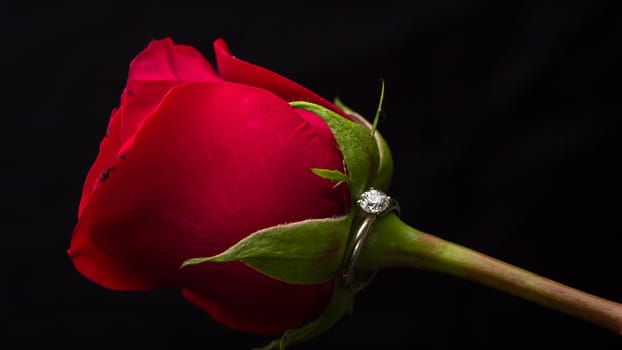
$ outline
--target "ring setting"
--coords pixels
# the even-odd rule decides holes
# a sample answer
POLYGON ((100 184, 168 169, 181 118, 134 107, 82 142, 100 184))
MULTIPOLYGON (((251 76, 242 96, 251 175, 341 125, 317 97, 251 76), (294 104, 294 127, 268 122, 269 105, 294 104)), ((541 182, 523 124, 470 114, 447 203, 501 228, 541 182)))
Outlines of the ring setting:
POLYGON ((381 191, 373 188, 362 193, 357 202, 363 216, 361 224, 356 231, 350 246, 350 253, 347 257, 342 274, 346 286, 356 293, 367 285, 375 275, 377 271, 361 271, 354 269, 363 246, 371 230, 376 219, 394 211, 399 215, 400 210, 397 201, 381 191))

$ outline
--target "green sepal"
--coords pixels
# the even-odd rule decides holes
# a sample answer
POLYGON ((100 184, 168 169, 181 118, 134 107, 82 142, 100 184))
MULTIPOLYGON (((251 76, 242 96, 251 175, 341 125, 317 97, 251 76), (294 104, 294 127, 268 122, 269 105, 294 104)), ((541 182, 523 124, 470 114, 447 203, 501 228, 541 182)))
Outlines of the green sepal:
POLYGON ((356 112, 348 106, 344 104, 342 100, 338 97, 336 97, 335 99, 334 97, 333 103, 347 114, 349 115, 356 112))
POLYGON ((333 327, 346 313, 351 314, 354 300, 354 294, 345 286, 341 280, 336 280, 331 298, 324 312, 316 319, 299 328, 286 331, 279 340, 272 342, 259 350, 284 350, 289 346, 305 342, 315 338, 333 327))
POLYGON ((384 98, 385 85, 383 80, 381 80, 381 91, 378 105, 375 116, 374 117, 371 130, 371 134, 374 135, 376 131, 379 120, 380 115, 382 111, 382 106, 384 98))
POLYGON ((376 175, 371 183, 370 187, 387 192, 390 186, 393 174, 394 167, 392 155, 389 147, 386 141, 380 133, 377 130, 374 135, 378 146, 379 152, 379 164, 376 175))
POLYGON ((311 171, 315 174, 325 179, 333 181, 338 181, 339 183, 346 182, 349 180, 346 174, 338 170, 327 169, 315 168, 311 168, 311 171))
POLYGON ((348 181, 351 198, 354 204, 361 194, 368 188, 376 174, 379 161, 379 156, 376 142, 368 130, 363 126, 347 119, 331 110, 316 104, 304 101, 289 102, 292 107, 299 108, 314 113, 320 117, 327 123, 333 134, 343 156, 349 181, 348 181))
MULTIPOLYGON (((379 162, 376 174, 369 186, 384 191, 388 191, 391 181, 394 169, 392 155, 389 147, 386 141, 381 134, 381 133, 374 129, 374 126, 362 116, 347 106, 339 99, 335 97, 334 103, 341 109, 358 123, 367 128, 370 134, 373 132, 373 136, 377 146, 379 157, 379 162)), ((377 112, 373 123, 378 124, 379 115, 381 110, 382 98, 381 98, 377 112)), ((380 95, 382 97, 384 93, 384 84, 380 95)))
POLYGON ((192 258, 184 261, 180 268, 207 262, 219 262, 242 261, 257 270, 275 279, 294 284, 312 284, 321 283, 335 277, 340 271, 344 252, 348 239, 352 219, 350 215, 334 218, 312 219, 299 222, 275 226, 255 232, 240 241, 225 251, 215 256, 192 258))

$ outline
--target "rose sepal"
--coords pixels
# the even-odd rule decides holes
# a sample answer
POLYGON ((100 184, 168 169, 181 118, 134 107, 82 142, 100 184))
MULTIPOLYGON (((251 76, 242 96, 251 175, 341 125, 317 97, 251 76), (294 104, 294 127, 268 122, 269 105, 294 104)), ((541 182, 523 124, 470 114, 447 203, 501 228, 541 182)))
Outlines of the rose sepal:
POLYGON ((346 105, 337 97, 333 102, 357 123, 365 127, 370 133, 375 140, 378 153, 378 165, 376 174, 372 180, 370 187, 386 192, 389 188, 393 174, 394 167, 392 155, 387 142, 380 132, 378 132, 377 127, 382 109, 382 106, 384 94, 384 83, 382 86, 381 95, 376 113, 372 123, 370 123, 367 119, 346 105))
POLYGON ((314 219, 276 226, 258 231, 241 240, 220 254, 208 257, 191 258, 183 262, 180 268, 207 262, 219 262, 242 261, 253 268, 275 279, 294 284, 315 284, 325 282, 338 274, 343 258, 344 250, 348 240, 349 230, 352 220, 351 216, 342 216, 337 218, 314 219))
POLYGON ((289 103, 292 107, 302 109, 313 113, 317 115, 325 121, 331 130, 344 159, 348 186, 349 188, 352 207, 360 195, 369 187, 376 175, 379 162, 379 154, 378 147, 374 138, 366 127, 358 123, 349 120, 331 110, 319 105, 305 101, 294 101, 289 103))

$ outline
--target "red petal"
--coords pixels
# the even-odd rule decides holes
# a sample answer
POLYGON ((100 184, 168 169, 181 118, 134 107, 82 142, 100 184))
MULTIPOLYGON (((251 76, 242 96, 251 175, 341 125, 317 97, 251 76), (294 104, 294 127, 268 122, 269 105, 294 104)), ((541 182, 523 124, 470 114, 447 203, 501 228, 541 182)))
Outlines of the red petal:
POLYGON ((287 101, 306 101, 321 105, 336 112, 347 118, 346 114, 333 104, 311 91, 295 82, 284 77, 265 68, 251 64, 232 55, 226 43, 223 39, 217 39, 214 43, 214 48, 220 76, 226 80, 232 82, 241 83, 262 88, 271 91, 287 101))
POLYGON ((131 62, 128 76, 127 85, 122 94, 120 107, 112 112, 106 135, 100 145, 99 155, 88 174, 84 186, 79 211, 80 216, 93 191, 98 179, 105 173, 115 159, 120 156, 119 151, 127 141, 132 137, 170 89, 186 81, 222 81, 202 54, 190 46, 182 45, 174 45, 170 38, 159 40, 154 40, 140 53, 131 62))
POLYGON ((221 81, 210 64, 201 53, 191 46, 174 44, 170 38, 151 41, 147 48, 136 56, 130 65, 130 72, 128 78, 132 80, 182 81, 221 81))
POLYGON ((213 318, 228 327, 246 332, 259 333, 274 333, 298 327, 309 321, 316 319, 324 309, 329 300, 332 290, 333 280, 317 285, 286 285, 284 288, 283 283, 258 273, 251 274, 246 271, 247 267, 243 263, 227 264, 227 269, 209 271, 207 279, 203 284, 207 287, 226 283, 228 288, 218 289, 210 288, 204 295, 187 289, 183 289, 183 295, 191 302, 208 313, 213 318))
MULTIPOLYGON (((309 170, 313 167, 343 170, 341 155, 334 142, 318 136, 314 128, 283 100, 264 90, 230 83, 193 83, 180 86, 172 90, 141 127, 125 159, 115 159, 106 178, 93 193, 74 232, 70 252, 77 269, 95 282, 114 289, 134 289, 171 285, 187 288, 218 304, 218 310, 203 305, 211 314, 218 315, 221 310, 238 309, 249 319, 267 319, 260 329, 268 328, 269 319, 278 325, 278 319, 295 305, 308 305, 315 310, 302 314, 303 318, 320 311, 314 308, 328 297, 324 287, 310 286, 302 287, 258 277, 259 273, 247 267, 233 269, 234 264, 208 263, 179 270, 180 263, 189 258, 217 254, 251 233, 270 226, 312 218, 329 217, 345 213, 349 205, 345 186, 334 189, 332 183, 317 176, 309 170), (275 295, 258 309, 254 290, 240 289, 237 281, 258 281, 261 295, 275 295)), ((232 315, 232 328, 240 315, 232 315)), ((249 329, 241 319, 239 328, 249 329)))

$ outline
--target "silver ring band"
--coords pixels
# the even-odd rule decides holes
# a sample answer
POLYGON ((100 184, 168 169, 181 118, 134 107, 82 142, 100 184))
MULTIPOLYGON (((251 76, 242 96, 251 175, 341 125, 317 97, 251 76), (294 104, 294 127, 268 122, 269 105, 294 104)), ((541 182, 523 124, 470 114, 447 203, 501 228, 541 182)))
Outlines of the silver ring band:
POLYGON ((367 276, 362 276, 364 280, 355 280, 355 266, 363 246, 372 228, 376 218, 383 216, 393 211, 400 212, 399 204, 392 198, 381 191, 371 188, 367 191, 365 191, 357 202, 363 216, 363 220, 353 236, 350 252, 347 258, 342 274, 346 286, 355 292, 362 290, 373 277, 376 271, 367 271, 367 276))

